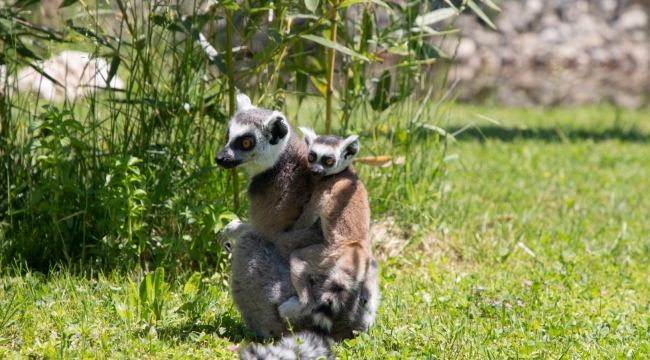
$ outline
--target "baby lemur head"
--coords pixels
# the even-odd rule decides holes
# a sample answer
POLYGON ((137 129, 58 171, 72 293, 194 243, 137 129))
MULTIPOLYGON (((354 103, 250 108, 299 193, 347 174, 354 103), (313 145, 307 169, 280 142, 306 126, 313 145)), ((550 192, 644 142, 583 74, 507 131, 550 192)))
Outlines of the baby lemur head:
POLYGON ((359 152, 359 146, 358 135, 352 135, 344 139, 333 135, 316 135, 314 131, 310 128, 300 127, 304 135, 304 139, 308 146, 308 159, 311 173, 318 178, 339 173, 346 169, 352 162, 353 158, 359 152))
POLYGON ((239 165, 245 166, 250 172, 252 176, 272 168, 284 150, 289 138, 290 128, 286 118, 282 113, 252 106, 250 99, 245 94, 238 94, 237 99, 238 111, 229 121, 226 137, 227 144, 215 158, 216 163, 224 168, 232 168, 239 165))

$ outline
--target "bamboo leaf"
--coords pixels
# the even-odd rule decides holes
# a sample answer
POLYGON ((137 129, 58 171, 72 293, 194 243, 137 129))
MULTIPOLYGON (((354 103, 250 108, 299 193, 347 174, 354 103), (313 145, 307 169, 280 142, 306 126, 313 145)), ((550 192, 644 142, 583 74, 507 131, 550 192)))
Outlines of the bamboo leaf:
POLYGON ((388 4, 381 0, 348 0, 341 2, 338 6, 338 8, 344 8, 355 4, 362 3, 372 2, 373 3, 379 5, 388 9, 392 13, 393 11, 389 6, 388 4))
POLYGON ((473 0, 468 0, 467 4, 485 23, 493 29, 495 30, 497 29, 496 27, 491 21, 488 17, 473 0))
POLYGON ((119 56, 115 56, 112 60, 110 66, 107 80, 106 81, 110 88, 110 83, 116 74, 117 70, 118 69, 121 62, 121 58, 119 56))
POLYGON ((64 8, 72 5, 78 2, 78 0, 64 0, 62 4, 58 7, 60 8, 64 8))
POLYGON ((17 0, 12 6, 12 7, 17 8, 24 8, 32 4, 40 2, 40 0, 17 0))
POLYGON ((309 11, 313 12, 314 14, 317 9, 319 4, 319 0, 305 0, 305 5, 309 11))
POLYGON ((501 10, 493 1, 489 0, 482 0, 482 1, 484 4, 492 9, 500 12, 501 10))
POLYGON ((441 8, 428 13, 423 15, 417 16, 415 20, 415 24, 419 26, 425 26, 433 24, 447 19, 457 15, 457 13, 454 9, 450 8, 441 8))
POLYGON ((315 42, 326 47, 331 48, 344 54, 352 56, 369 62, 368 58, 350 49, 335 42, 328 40, 324 38, 313 35, 301 35, 301 38, 315 42))

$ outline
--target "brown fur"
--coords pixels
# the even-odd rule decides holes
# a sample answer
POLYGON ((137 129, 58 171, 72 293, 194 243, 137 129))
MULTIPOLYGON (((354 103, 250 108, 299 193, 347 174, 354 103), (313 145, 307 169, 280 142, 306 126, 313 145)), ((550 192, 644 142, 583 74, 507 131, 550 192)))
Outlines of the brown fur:
MULTIPOLYGON (((303 216, 309 217, 311 213, 318 214, 324 235, 324 243, 296 250, 291 255, 290 260, 292 281, 298 293, 300 303, 308 309, 315 309, 316 302, 311 293, 309 283, 311 275, 330 275, 332 285, 327 285, 320 303, 325 302, 336 311, 348 292, 359 285, 364 280, 372 257, 369 237, 370 229, 370 211, 367 193, 351 164, 347 169, 340 173, 323 178, 316 184, 312 198, 307 207, 303 216)), ((302 218, 296 222, 300 226, 303 222, 302 218)))
POLYGON ((249 219, 251 225, 259 235, 271 241, 278 249, 283 258, 288 259, 291 252, 295 249, 319 243, 323 241, 322 233, 318 227, 310 227, 293 231, 289 231, 301 214, 304 206, 309 202, 316 182, 310 174, 307 158, 307 147, 294 132, 290 131, 287 147, 281 156, 286 158, 277 161, 282 167, 273 168, 252 178, 248 191, 248 196, 250 203, 249 219))

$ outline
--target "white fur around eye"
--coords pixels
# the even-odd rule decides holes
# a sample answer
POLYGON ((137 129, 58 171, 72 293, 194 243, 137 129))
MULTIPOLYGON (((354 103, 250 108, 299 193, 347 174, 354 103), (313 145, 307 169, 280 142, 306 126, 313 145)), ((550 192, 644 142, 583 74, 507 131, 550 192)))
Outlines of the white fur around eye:
POLYGON ((231 141, 247 133, 252 133, 256 134, 258 132, 256 128, 254 126, 248 125, 243 125, 237 122, 231 121, 230 125, 229 126, 229 136, 231 141))

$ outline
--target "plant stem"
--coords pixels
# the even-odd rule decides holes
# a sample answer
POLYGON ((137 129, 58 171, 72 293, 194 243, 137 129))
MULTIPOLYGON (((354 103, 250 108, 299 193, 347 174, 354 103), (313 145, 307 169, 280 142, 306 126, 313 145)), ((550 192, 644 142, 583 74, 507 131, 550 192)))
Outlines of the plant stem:
MULTIPOLYGON (((235 113, 236 102, 235 99, 235 83, 233 63, 232 44, 232 13, 230 9, 225 9, 226 22, 226 60, 228 75, 229 103, 229 116, 232 117, 235 113)), ((233 183, 233 193, 234 211, 237 212, 239 208, 239 184, 238 173, 235 167, 231 171, 231 175, 233 183)))
MULTIPOLYGON (((326 125, 325 134, 331 134, 332 101, 333 93, 334 68, 335 66, 335 58, 336 56, 335 51, 332 47, 329 52, 328 71, 327 89, 326 96, 326 118, 325 127, 326 125)), ((336 42, 337 32, 337 23, 338 11, 334 10, 331 15, 331 33, 330 39, 332 42, 336 42)), ((333 8, 336 8, 338 5, 338 0, 333 0, 333 8)))

